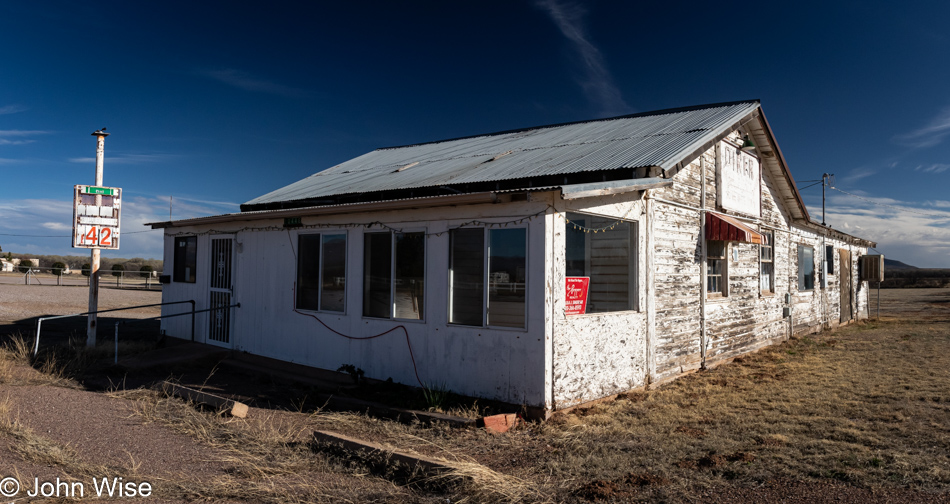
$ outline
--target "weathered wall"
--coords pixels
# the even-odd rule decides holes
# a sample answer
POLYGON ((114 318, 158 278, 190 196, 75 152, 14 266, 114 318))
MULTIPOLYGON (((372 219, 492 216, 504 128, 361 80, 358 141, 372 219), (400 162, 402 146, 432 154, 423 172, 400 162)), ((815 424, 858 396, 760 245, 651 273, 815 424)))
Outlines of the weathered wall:
POLYGON ((851 251, 853 264, 855 317, 866 316, 867 288, 856 281, 858 256, 867 251, 808 225, 794 223, 779 201, 776 185, 768 170, 762 169, 761 218, 744 219, 752 228, 774 233, 774 294, 760 291, 759 245, 730 241, 727 250, 728 296, 705 299, 705 320, 703 314, 704 259, 701 215, 703 183, 705 185, 705 210, 736 215, 717 207, 716 147, 714 146, 675 175, 673 186, 649 191, 655 210, 652 215, 653 264, 655 279, 655 329, 651 382, 661 382, 703 365, 703 343, 707 365, 751 351, 787 337, 789 333, 789 320, 782 317, 786 293, 791 294, 792 320, 795 334, 838 325, 839 315, 840 284, 837 263, 825 289, 821 287, 820 275, 825 244, 851 251), (813 246, 816 277, 814 290, 798 291, 798 244, 813 246), (705 341, 702 334, 704 319, 706 330, 705 341))
POLYGON ((577 315, 565 315, 566 251, 564 211, 578 212, 633 221, 638 223, 638 271, 643 272, 646 264, 643 226, 645 207, 638 194, 565 200, 555 196, 551 201, 552 209, 546 222, 549 226, 548 240, 550 251, 547 268, 550 273, 548 289, 550 298, 548 304, 553 334, 552 359, 553 406, 556 410, 646 385, 646 356, 647 346, 646 337, 645 282, 642 273, 638 279, 639 310, 577 315))
MULTIPOLYGON (((517 202, 410 210, 302 218, 305 226, 322 226, 318 229, 280 229, 282 221, 259 221, 201 227, 166 229, 165 257, 168 271, 172 271, 172 234, 198 234, 197 284, 166 284, 163 296, 164 301, 195 298, 199 309, 208 307, 209 227, 216 233, 233 233, 237 242, 234 266, 234 301, 242 304, 233 314, 231 346, 236 350, 315 367, 334 370, 346 363, 363 369, 369 377, 418 386, 403 327, 408 335, 420 380, 429 385, 443 385, 459 393, 533 406, 545 406, 547 397, 546 380, 544 300, 545 202, 517 202), (528 238, 527 257, 527 329, 469 327, 447 323, 449 230, 476 219, 494 222, 506 222, 534 215, 538 216, 510 226, 526 226, 528 238), (396 229, 427 230, 424 321, 374 319, 362 317, 363 234, 368 230, 359 224, 381 221, 396 229), (310 311, 301 314, 294 312, 294 283, 296 279, 297 235, 321 231, 347 234, 347 279, 345 314, 310 311), (309 315, 315 316, 328 326, 351 337, 368 337, 398 328, 385 336, 367 340, 352 340, 334 334, 309 315), (243 229, 252 225, 256 228, 277 227, 271 230, 243 229)), ((164 320, 162 326, 173 337, 190 338, 190 319, 183 317, 164 320)), ((208 329, 208 318, 198 317, 196 341, 205 342, 208 329)), ((177 308, 169 307, 164 313, 174 313, 177 308)), ((383 231, 378 225, 370 231, 383 231)))

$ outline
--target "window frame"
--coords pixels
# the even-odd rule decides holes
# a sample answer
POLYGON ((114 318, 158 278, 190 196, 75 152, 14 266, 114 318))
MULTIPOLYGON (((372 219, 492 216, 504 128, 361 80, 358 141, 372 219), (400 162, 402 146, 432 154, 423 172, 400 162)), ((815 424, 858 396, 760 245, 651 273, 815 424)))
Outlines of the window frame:
POLYGON ((774 239, 775 233, 771 230, 761 230, 760 233, 763 237, 763 240, 768 242, 768 245, 763 244, 759 244, 759 290, 761 296, 769 296, 774 295, 776 291, 775 278, 775 244, 774 239), (762 288, 763 269, 767 265, 770 267, 767 276, 771 290, 762 288), (769 256, 768 260, 763 257, 765 250, 769 251, 769 256))
MULTIPOLYGON (((565 239, 564 246, 565 250, 564 263, 566 276, 568 264, 567 253, 568 242, 567 234, 572 225, 568 215, 572 214, 590 218, 600 218, 628 224, 630 228, 630 249, 633 253, 632 257, 628 257, 628 266, 631 273, 628 279, 628 296, 632 297, 630 309, 599 311, 570 315, 570 317, 583 316, 594 316, 610 314, 631 313, 641 313, 640 284, 640 233, 638 220, 621 218, 613 216, 574 210, 564 211, 565 225, 565 239)), ((591 277, 592 246, 591 240, 585 239, 584 248, 584 276, 591 277)), ((588 303, 590 299, 590 292, 588 292, 588 303)))
POLYGON ((815 292, 816 269, 814 263, 814 247, 800 243, 797 245, 798 271, 798 292, 815 292), (802 269, 804 264, 809 264, 811 272, 811 286, 807 287, 808 273, 802 269), (806 249, 810 251, 811 255, 811 261, 805 261, 805 254, 804 252, 806 249))
POLYGON ((319 255, 317 263, 317 275, 316 282, 318 291, 315 308, 299 306, 299 291, 294 294, 294 309, 311 312, 341 315, 346 315, 348 306, 347 297, 349 281, 347 277, 348 270, 350 241, 348 232, 344 229, 322 231, 315 233, 296 233, 297 259, 295 266, 295 289, 300 290, 301 261, 303 261, 302 252, 300 248, 300 236, 317 236, 319 244, 319 255), (344 273, 343 298, 343 309, 339 311, 322 308, 323 302, 324 272, 325 246, 324 235, 344 235, 344 260, 343 269, 344 273))
POLYGON ((707 299, 723 299, 729 297, 729 290, 728 286, 729 282, 729 256, 730 242, 722 240, 706 240, 705 247, 705 252, 706 256, 704 260, 705 268, 704 275, 707 299), (710 242, 722 243, 722 255, 710 255, 710 242), (709 270, 710 260, 720 261, 721 265, 719 274, 710 275, 709 270), (714 291, 710 290, 709 281, 711 276, 718 277, 720 285, 718 290, 714 291))
POLYGON ((197 279, 197 270, 198 244, 197 235, 186 235, 184 236, 176 236, 173 242, 173 277, 172 279, 174 283, 196 283, 197 279), (186 243, 185 248, 183 265, 179 259, 178 251, 180 241, 186 243), (189 254, 187 243, 189 241, 194 241, 193 253, 189 254), (185 269, 189 264, 192 265, 191 275, 186 278, 185 269), (191 255, 191 260, 189 261, 189 255, 191 255))
POLYGON ((409 228, 396 232, 391 230, 387 231, 368 231, 363 233, 364 238, 362 282, 363 308, 361 312, 362 318, 373 320, 397 320, 403 322, 425 323, 429 311, 424 307, 428 299, 427 293, 428 263, 425 259, 427 255, 428 241, 428 234, 426 228, 409 228), (396 254, 396 234, 423 234, 423 274, 422 281, 423 293, 420 319, 397 317, 395 304, 396 292, 397 259, 396 254), (365 314, 365 280, 366 270, 365 266, 366 250, 365 246, 366 236, 371 234, 389 235, 390 285, 388 317, 383 317, 365 314))
POLYGON ((446 318, 447 324, 451 326, 527 332, 528 328, 528 308, 529 304, 528 287, 530 283, 530 270, 529 266, 530 250, 530 229, 528 225, 518 225, 516 226, 508 226, 502 229, 523 229, 525 236, 525 282, 523 327, 515 327, 489 324, 489 315, 490 307, 489 300, 490 292, 491 242, 490 231, 494 229, 487 226, 466 226, 449 229, 447 285, 448 297, 446 318), (483 234, 482 255, 482 291, 481 295, 482 305, 481 325, 475 325, 452 322, 454 295, 453 281, 454 283, 452 248, 453 232, 463 229, 481 229, 483 234))

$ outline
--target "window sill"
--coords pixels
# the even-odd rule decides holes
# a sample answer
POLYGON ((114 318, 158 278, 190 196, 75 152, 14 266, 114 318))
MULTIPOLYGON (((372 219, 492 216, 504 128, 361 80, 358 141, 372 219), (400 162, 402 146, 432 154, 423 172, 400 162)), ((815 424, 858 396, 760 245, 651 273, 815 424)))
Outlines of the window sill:
POLYGON ((527 333, 529 329, 525 328, 519 328, 499 326, 480 326, 468 325, 452 323, 447 323, 446 326, 454 328, 468 328, 474 330, 493 330, 511 332, 518 332, 527 333))
POLYGON ((369 321, 395 322, 400 323, 417 323, 424 324, 427 322, 423 319, 410 319, 388 318, 365 316, 361 316, 362 320, 369 321))
POLYGON ((595 312, 596 313, 571 314, 564 314, 565 318, 586 317, 606 316, 613 315, 622 315, 639 314, 643 312, 640 310, 623 310, 621 311, 595 312))
POLYGON ((328 316, 346 316, 346 312, 323 311, 319 310, 295 307, 294 310, 299 312, 303 312, 308 314, 328 316))

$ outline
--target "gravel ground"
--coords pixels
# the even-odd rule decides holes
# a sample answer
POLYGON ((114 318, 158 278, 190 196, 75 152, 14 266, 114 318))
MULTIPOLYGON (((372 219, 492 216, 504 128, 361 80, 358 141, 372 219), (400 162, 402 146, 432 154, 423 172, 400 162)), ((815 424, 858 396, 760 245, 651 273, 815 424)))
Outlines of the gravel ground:
MULTIPOLYGON (((7 323, 45 315, 60 315, 86 312, 88 308, 88 289, 83 287, 34 285, 29 286, 5 284, 0 283, 0 323, 7 323)), ((161 302, 161 291, 127 290, 100 288, 99 303, 100 310, 157 303, 161 302)), ((160 315, 160 307, 151 307, 119 312, 122 318, 148 318, 160 315)))

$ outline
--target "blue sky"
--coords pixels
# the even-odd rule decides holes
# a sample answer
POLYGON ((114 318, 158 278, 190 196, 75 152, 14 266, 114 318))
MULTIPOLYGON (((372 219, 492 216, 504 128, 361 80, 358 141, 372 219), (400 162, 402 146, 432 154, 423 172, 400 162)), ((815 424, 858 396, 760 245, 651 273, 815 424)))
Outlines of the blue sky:
MULTIPOLYGON (((759 98, 799 187, 827 172, 836 174, 836 187, 865 199, 834 191, 829 192, 827 221, 832 227, 876 241, 886 256, 924 267, 950 267, 950 4, 943 2, 793 2, 786 6, 668 2, 580 2, 543 0, 492 2, 255 3, 235 2, 8 2, 0 4, 0 242, 4 251, 41 254, 87 254, 70 246, 71 186, 94 182, 95 130, 107 126, 105 184, 124 188, 122 249, 106 256, 161 258, 161 231, 146 231, 143 223, 168 219, 168 197, 174 197, 174 219, 237 211, 238 204, 373 149, 515 128, 698 104, 759 98)), ((821 221, 821 187, 801 190, 815 220, 821 221)))

